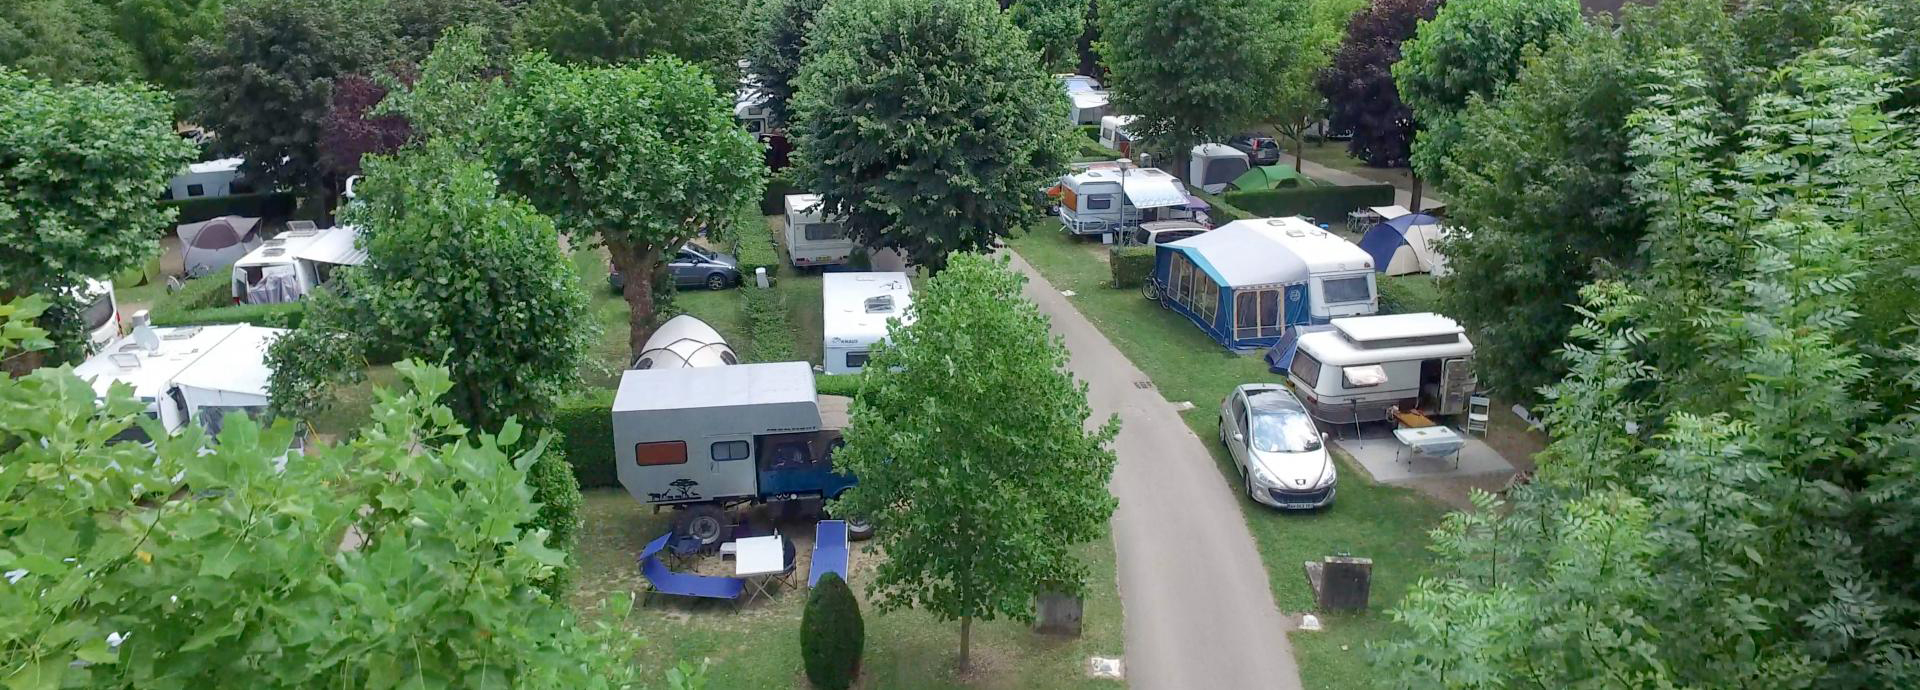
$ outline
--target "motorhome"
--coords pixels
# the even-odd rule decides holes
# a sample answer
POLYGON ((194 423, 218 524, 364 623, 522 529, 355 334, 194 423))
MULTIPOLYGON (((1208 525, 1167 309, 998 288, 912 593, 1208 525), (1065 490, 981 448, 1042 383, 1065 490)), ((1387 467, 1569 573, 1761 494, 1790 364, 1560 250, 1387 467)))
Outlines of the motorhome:
POLYGON ((248 304, 279 303, 297 301, 328 281, 337 267, 359 265, 367 260, 366 250, 358 246, 359 231, 350 225, 321 229, 314 228, 310 222, 294 221, 285 232, 265 242, 233 264, 231 271, 231 293, 235 303, 248 304))
POLYGON ((1309 270, 1309 316, 1312 321, 1323 323, 1331 319, 1375 314, 1378 309, 1374 264, 1371 255, 1345 239, 1296 217, 1286 217, 1239 221, 1265 224, 1273 238, 1302 261, 1309 270))
POLYGON ((1227 186, 1249 170, 1249 158, 1246 153, 1225 144, 1211 143, 1194 146, 1191 150, 1188 161, 1186 182, 1210 194, 1218 194, 1224 192, 1227 186))
MULTIPOLYGON (((74 374, 91 381, 96 394, 104 399, 113 383, 129 385, 135 398, 147 405, 147 416, 158 421, 168 433, 176 433, 190 423, 196 423, 211 433, 218 433, 226 413, 239 412, 255 418, 264 414, 269 403, 267 387, 271 372, 265 361, 266 348, 286 330, 238 324, 156 328, 148 324, 145 311, 135 313, 133 334, 119 338, 75 368, 74 374)), ((146 440, 145 432, 136 427, 123 432, 122 439, 146 440)))
POLYGON ((826 273, 822 284, 824 371, 828 374, 858 373, 866 365, 872 347, 886 340, 889 320, 899 319, 904 324, 912 322, 910 284, 905 272, 826 273))
POLYGON ((1472 366, 1473 346, 1457 321, 1434 313, 1417 313, 1333 319, 1327 327, 1298 335, 1297 346, 1284 366, 1288 381, 1316 419, 1335 425, 1386 420, 1389 409, 1416 410, 1435 417, 1463 413, 1477 385, 1472 366))
POLYGON ((767 95, 756 87, 742 83, 736 93, 734 109, 734 118, 747 132, 759 139, 772 134, 771 112, 766 103, 767 95))
POLYGON ((1101 126, 1099 143, 1104 147, 1118 152, 1124 157, 1131 157, 1134 137, 1126 127, 1135 120, 1136 116, 1124 116, 1108 115, 1100 118, 1098 122, 1101 126))
POLYGON ((1108 92, 1100 88, 1100 83, 1094 78, 1081 75, 1061 74, 1055 76, 1062 84, 1069 101, 1069 121, 1075 126, 1101 123, 1108 112, 1110 101, 1108 92))
MULTIPOLYGON (((856 482, 852 476, 835 469, 831 460, 847 422, 848 398, 816 395, 812 368, 804 361, 698 368, 630 370, 623 374, 611 410, 617 472, 620 483, 642 504, 676 509, 675 531, 711 543, 721 539, 726 510, 737 505, 801 499, 833 498, 856 482)), ((866 531, 862 526, 850 525, 857 533, 866 531)))
POLYGON ((1094 166, 1078 172, 1062 176, 1054 189, 1059 199, 1059 217, 1065 231, 1078 235, 1096 235, 1110 240, 1114 233, 1128 233, 1144 222, 1159 220, 1191 220, 1197 217, 1198 202, 1187 194, 1183 182, 1158 168, 1136 168, 1122 161, 1094 166))
POLYGON ((847 263, 856 245, 848 236, 845 225, 839 218, 829 219, 824 216, 821 198, 818 194, 797 194, 785 196, 785 238, 791 265, 798 267, 838 265, 847 263))
POLYGON ((170 180, 166 198, 174 200, 209 197, 223 197, 251 191, 242 184, 240 170, 244 159, 236 157, 189 164, 185 170, 170 180))

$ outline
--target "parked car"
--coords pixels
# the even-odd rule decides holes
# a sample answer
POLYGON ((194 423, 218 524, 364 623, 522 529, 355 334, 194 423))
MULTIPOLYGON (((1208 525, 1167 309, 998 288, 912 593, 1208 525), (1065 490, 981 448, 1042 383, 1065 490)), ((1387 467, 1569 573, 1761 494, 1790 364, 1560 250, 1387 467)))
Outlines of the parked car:
POLYGON ((1226 143, 1231 147, 1247 154, 1252 165, 1257 166, 1270 165, 1278 163, 1281 151, 1279 143, 1272 137, 1257 133, 1249 132, 1234 136, 1226 143))
POLYGON ((1129 237, 1129 243, 1136 246, 1151 247, 1184 239, 1204 233, 1211 228, 1198 221, 1178 220, 1143 222, 1129 237))
POLYGON ((1325 446, 1326 435, 1318 431, 1305 406, 1280 383, 1243 384, 1223 401, 1220 413, 1220 441, 1227 447, 1249 497, 1261 504, 1282 509, 1312 509, 1330 505, 1335 497, 1337 471, 1325 446))
MULTIPOLYGON (((676 287, 704 287, 711 290, 719 290, 738 285, 742 278, 736 257, 689 243, 681 248, 666 265, 668 273, 673 279, 676 287)), ((609 284, 616 292, 624 289, 624 278, 617 269, 610 267, 609 284)))

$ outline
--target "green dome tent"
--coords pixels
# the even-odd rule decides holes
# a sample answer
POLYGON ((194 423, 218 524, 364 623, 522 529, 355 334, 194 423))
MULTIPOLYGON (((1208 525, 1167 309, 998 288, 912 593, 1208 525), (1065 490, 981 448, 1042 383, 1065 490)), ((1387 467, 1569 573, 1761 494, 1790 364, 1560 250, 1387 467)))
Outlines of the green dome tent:
POLYGON ((1231 188, 1246 191, 1291 187, 1311 186, 1315 183, 1309 178, 1284 165, 1252 167, 1230 183, 1231 188))

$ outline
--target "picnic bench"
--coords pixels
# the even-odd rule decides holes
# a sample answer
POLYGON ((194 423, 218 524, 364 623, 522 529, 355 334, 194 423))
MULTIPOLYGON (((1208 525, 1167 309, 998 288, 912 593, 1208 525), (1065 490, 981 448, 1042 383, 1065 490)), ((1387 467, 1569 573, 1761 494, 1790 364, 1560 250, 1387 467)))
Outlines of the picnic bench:
POLYGON ((700 598, 732 600, 737 601, 745 588, 745 581, 740 578, 712 576, 672 572, 659 558, 660 552, 667 547, 673 536, 671 531, 649 543, 637 558, 643 575, 651 585, 647 593, 648 598, 653 593, 700 598))

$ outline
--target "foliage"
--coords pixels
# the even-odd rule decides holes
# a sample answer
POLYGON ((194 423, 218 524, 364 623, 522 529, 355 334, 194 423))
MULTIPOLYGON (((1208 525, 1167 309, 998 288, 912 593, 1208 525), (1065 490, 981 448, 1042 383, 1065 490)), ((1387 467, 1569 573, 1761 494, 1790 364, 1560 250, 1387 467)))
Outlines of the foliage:
POLYGON ((550 424, 558 436, 565 460, 570 464, 579 487, 587 489, 620 487, 612 455, 614 443, 611 421, 612 390, 587 392, 556 403, 550 424))
POLYGON ((1077 44, 1085 31, 1089 7, 1089 0, 1012 0, 1007 10, 1014 25, 1027 32, 1029 48, 1039 55, 1042 66, 1051 72, 1070 73, 1077 69, 1079 61, 1077 44))
MULTIPOLYGON (((1440 313, 1452 315, 1442 307, 1439 294, 1434 286, 1433 277, 1427 274, 1407 274, 1398 276, 1378 276, 1379 306, 1380 313, 1389 314, 1422 313, 1440 313)), ((1477 347, 1481 340, 1477 334, 1474 340, 1477 347)))
POLYGON ((756 269, 765 268, 771 281, 783 262, 773 231, 760 216, 753 215, 752 206, 740 208, 735 222, 740 226, 734 238, 733 251, 744 281, 750 283, 754 280, 756 269))
MULTIPOLYGON (((52 298, 66 294, 89 278, 103 278, 145 262, 154 250, 154 229, 169 226, 174 213, 152 203, 169 181, 190 159, 191 146, 173 134, 168 104, 164 95, 140 85, 57 84, 0 67, 0 153, 0 300, 37 292, 52 298)), ((77 350, 85 337, 78 319, 59 319, 60 325, 46 324, 69 354, 77 350)))
POLYGON ((732 86, 745 35, 741 3, 718 0, 534 0, 523 10, 518 39, 523 48, 546 51, 558 62, 600 66, 612 66, 659 56, 674 56, 708 70, 719 84, 732 86))
POLYGON ((199 222, 226 215, 234 215, 272 220, 289 218, 295 212, 296 200, 293 194, 284 192, 258 192, 256 193, 231 195, 223 197, 195 197, 162 201, 158 205, 163 209, 172 209, 176 216, 170 221, 175 224, 199 222))
POLYGON ((1184 159, 1186 151, 1195 144, 1225 139, 1268 115, 1271 95, 1293 58, 1293 45, 1278 42, 1275 27, 1289 21, 1303 9, 1300 3, 1269 0, 1105 0, 1099 3, 1101 37, 1096 47, 1109 71, 1108 78, 1115 110, 1138 116, 1129 126, 1162 160, 1184 159))
POLYGON ((785 210, 784 199, 787 195, 804 193, 803 189, 796 185, 793 179, 794 169, 790 167, 771 174, 767 177, 759 209, 762 216, 783 215, 785 210))
POLYGON ((1210 205, 1207 214, 1209 219, 1216 227, 1230 222, 1258 217, 1257 215, 1240 208, 1226 201, 1222 196, 1210 194, 1196 187, 1187 185, 1187 193, 1205 201, 1210 205))
POLYGON ((394 43, 389 31, 368 25, 368 17, 378 17, 378 0, 235 0, 228 8, 218 33, 194 41, 197 75, 187 97, 194 107, 192 120, 218 134, 211 146, 218 155, 244 157, 242 173, 266 188, 282 187, 320 195, 337 188, 343 179, 329 173, 321 157, 322 125, 330 104, 332 80, 343 75, 363 72, 394 53, 394 43))
POLYGON ((759 28, 747 47, 746 74, 765 99, 764 106, 769 110, 773 129, 784 130, 789 124, 789 105, 793 97, 794 83, 798 76, 812 18, 824 4, 826 0, 767 0, 760 5, 761 15, 756 17, 759 28))
POLYGON ((223 22, 226 0, 115 0, 114 31, 133 51, 147 80, 171 92, 181 92, 192 86, 196 75, 191 48, 194 41, 199 39, 214 40, 223 22))
POLYGON ((44 298, 32 295, 0 301, 0 356, 9 358, 20 353, 52 348, 52 342, 46 338, 47 331, 35 325, 35 321, 44 313, 48 306, 44 298))
POLYGON ((889 341, 863 370, 860 394, 853 404, 845 445, 835 458, 861 480, 830 506, 835 513, 862 517, 875 526, 884 560, 875 571, 868 590, 879 610, 921 608, 944 620, 963 621, 962 665, 967 655, 965 632, 974 618, 1031 620, 1033 596, 1043 590, 1078 594, 1087 572, 1072 555, 1073 545, 1099 538, 1116 504, 1105 488, 1116 463, 1108 444, 1119 430, 1116 417, 1089 431, 1086 386, 1067 373, 1064 343, 1048 331, 1047 319, 1020 293, 1025 280, 1000 261, 962 253, 915 296, 913 324, 889 323, 889 341))
POLYGON ((353 74, 340 76, 333 81, 330 106, 321 124, 320 146, 323 163, 332 173, 343 177, 361 173, 362 158, 370 154, 390 154, 408 142, 411 134, 410 125, 404 116, 393 114, 374 114, 374 109, 387 95, 388 89, 366 75, 353 74))
MULTIPOLYGON (((290 302, 275 304, 258 304, 238 305, 186 311, 155 312, 151 314, 153 326, 173 326, 227 324, 249 324, 258 326, 280 328, 298 328, 305 318, 305 302, 290 302)), ((228 276, 219 275, 223 280, 228 276)))
POLYGON ((822 373, 815 376, 816 393, 820 395, 836 395, 846 397, 854 397, 860 389, 862 381, 861 377, 842 375, 829 375, 822 373))
POLYGON ((1394 204, 1395 188, 1389 183, 1347 186, 1316 186, 1284 187, 1260 190, 1236 190, 1226 192, 1223 196, 1229 203, 1258 217, 1281 217, 1301 215, 1313 218, 1316 222, 1337 225, 1344 223, 1351 211, 1376 206, 1394 204))
POLYGON ((788 317, 789 311, 780 291, 753 287, 744 287, 740 289, 748 331, 743 356, 747 362, 775 362, 792 361, 801 357, 797 351, 793 326, 788 317))
POLYGON ((111 15, 97 0, 11 0, 0 6, 0 65, 60 83, 81 82, 117 82, 139 77, 137 57, 129 46, 112 32, 111 15))
POLYGON ((527 470, 527 482, 531 488, 531 500, 539 506, 533 517, 517 527, 530 532, 541 531, 547 533, 546 546, 567 554, 567 563, 555 567, 549 575, 533 583, 553 601, 564 601, 571 592, 572 556, 582 522, 580 514, 583 503, 580 487, 564 452, 558 445, 550 442, 527 470))
MULTIPOLYGON (((541 422, 573 383, 590 340, 585 299, 551 222, 523 202, 499 195, 495 177, 482 166, 435 147, 390 158, 372 158, 355 204, 347 208, 347 222, 360 226, 367 263, 335 274, 340 287, 315 298, 302 329, 344 336, 293 342, 300 346, 330 342, 360 353, 388 347, 404 357, 442 358, 454 379, 448 402, 461 421, 479 430, 495 429, 509 416, 541 422)), ((273 389, 305 390, 308 386, 276 370, 273 389)))
POLYGON ((370 113, 379 117, 395 117, 406 123, 415 138, 478 156, 486 155, 488 127, 494 120, 494 110, 503 100, 504 85, 497 77, 503 66, 500 54, 490 51, 483 27, 467 26, 450 29, 421 63, 417 79, 405 80, 389 77, 381 85, 387 94, 370 113))
POLYGON ((1328 101, 1332 131, 1352 131, 1347 150, 1355 157, 1374 167, 1402 167, 1410 161, 1415 126, 1412 111, 1403 102, 1392 75, 1392 66, 1402 58, 1402 42, 1414 37, 1418 21, 1433 19, 1442 0, 1371 0, 1370 4, 1352 15, 1342 42, 1334 54, 1330 66, 1320 73, 1315 84, 1328 101))
POLYGON ((797 181, 808 190, 821 194, 826 212, 846 218, 849 235, 868 249, 899 248, 912 263, 938 271, 950 253, 985 250, 1039 214, 1042 188, 1064 169, 1070 137, 1059 84, 1040 68, 1021 35, 990 0, 849 0, 830 4, 818 15, 794 102, 797 181))
POLYGON ((1134 246, 1115 246, 1110 251, 1108 261, 1112 277, 1112 288, 1128 288, 1139 287, 1152 271, 1156 260, 1156 250, 1150 247, 1134 246))
POLYGON ((1315 85, 1315 77, 1330 64, 1333 51, 1339 44, 1342 34, 1341 26, 1366 0, 1309 0, 1303 7, 1288 13, 1276 27, 1281 36, 1279 43, 1292 47, 1291 58, 1284 67, 1284 73, 1272 80, 1272 97, 1264 118, 1273 124, 1277 133, 1294 141, 1295 169, 1303 169, 1302 147, 1307 129, 1323 121, 1327 115, 1327 101, 1315 85))
POLYGON ((1523 56, 1547 44, 1552 38, 1582 25, 1578 0, 1452 0, 1444 5, 1430 22, 1421 22, 1417 34, 1402 45, 1403 58, 1391 67, 1399 93, 1423 129, 1414 144, 1413 162, 1420 175, 1443 180, 1444 170, 1439 160, 1454 146, 1479 146, 1482 142, 1465 138, 1454 118, 1474 99, 1491 99, 1500 86, 1511 81, 1522 66, 1523 56))
POLYGON ((1878 258, 1916 228, 1907 188, 1890 182, 1920 175, 1914 124, 1884 110, 1894 80, 1871 49, 1859 15, 1845 14, 1833 39, 1767 75, 1766 86, 1741 112, 1727 112, 1713 101, 1709 65, 1689 50, 1668 51, 1654 64, 1646 102, 1629 117, 1630 194, 1649 214, 1645 271, 1628 282, 1602 281, 1581 293, 1586 305, 1566 351, 1569 376, 1550 390, 1547 423, 1555 437, 1530 485, 1514 493, 1511 512, 1482 497, 1478 514, 1455 517, 1434 536, 1447 578, 1425 581, 1396 615, 1408 625, 1403 639, 1381 650, 1399 684, 1416 687, 1907 687, 1920 679, 1913 634, 1920 626, 1910 550, 1920 542, 1920 493, 1913 490, 1920 398, 1910 322, 1863 323, 1860 317, 1891 300, 1911 299, 1870 289, 1893 268, 1878 258), (1713 127, 1737 118, 1738 136, 1724 140, 1713 127))
POLYGON ((714 241, 726 241, 738 209, 761 196, 763 168, 757 143, 731 119, 732 105, 692 64, 673 58, 655 58, 636 66, 604 68, 559 65, 533 55, 515 61, 514 78, 497 119, 489 128, 504 183, 543 211, 578 244, 603 243, 625 280, 624 297, 630 308, 629 348, 638 355, 653 324, 652 278, 663 254, 676 249, 702 230, 714 241))
POLYGON ((800 632, 801 654, 809 681, 815 687, 824 690, 844 690, 850 687, 857 676, 864 645, 864 626, 857 601, 850 587, 839 575, 830 572, 821 576, 810 592, 802 617, 800 632))
POLYGON ((430 54, 442 38, 460 30, 491 54, 505 54, 509 48, 516 15, 499 0, 380 0, 382 13, 376 20, 386 23, 398 42, 397 55, 404 61, 417 61, 430 54))
MULTIPOLYGON (((244 416, 230 416, 217 440, 192 426, 180 437, 165 437, 124 385, 115 387, 102 407, 89 384, 65 369, 42 369, 23 379, 0 381, 0 487, 0 566, 9 572, 0 593, 0 657, 8 684, 17 687, 397 687, 403 685, 553 688, 637 687, 641 671, 630 663, 637 641, 606 624, 585 624, 530 585, 562 563, 562 553, 542 544, 547 534, 515 527, 537 515, 525 478, 547 439, 513 455, 502 449, 519 442, 520 428, 508 423, 499 434, 470 437, 434 399, 451 387, 446 372, 407 362, 399 368, 414 385, 404 394, 381 391, 371 426, 347 444, 319 447, 281 462, 295 429, 284 421, 263 429, 244 416), (157 439, 153 446, 108 440, 137 422, 157 439)), ((630 597, 618 597, 606 611, 616 619, 630 611, 630 597)))

